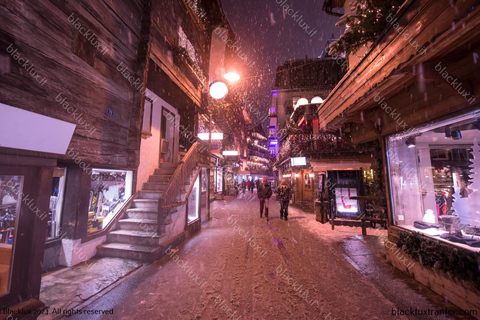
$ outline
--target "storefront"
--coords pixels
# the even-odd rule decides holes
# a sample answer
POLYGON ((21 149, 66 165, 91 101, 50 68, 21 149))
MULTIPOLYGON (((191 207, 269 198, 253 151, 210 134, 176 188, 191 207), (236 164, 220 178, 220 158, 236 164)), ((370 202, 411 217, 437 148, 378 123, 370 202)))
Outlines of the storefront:
POLYGON ((42 269, 42 263, 43 251, 46 239, 60 230, 52 228, 53 224, 47 225, 47 221, 52 218, 52 213, 57 217, 49 208, 61 208, 50 197, 56 161, 48 159, 35 159, 21 156, 11 157, 3 155, 0 159, 0 304, 5 305, 16 303, 20 300, 38 299, 42 269))
MULTIPOLYGON (((471 1, 462 2, 460 6, 451 7, 448 3, 422 0, 407 2, 393 18, 395 25, 389 26, 358 64, 349 66, 350 70, 319 109, 318 114, 324 121, 321 128, 347 136, 356 145, 379 140, 381 149, 377 154, 382 156, 382 181, 387 188, 385 193, 388 218, 388 237, 379 237, 385 244, 386 257, 389 262, 427 287, 463 309, 480 311, 480 229, 479 165, 480 117, 478 98, 480 91, 478 76, 480 65, 472 55, 480 46, 478 35, 480 23, 480 8, 471 1), (409 45, 395 26, 416 31, 411 38, 418 46, 409 45)), ((364 179, 370 179, 368 172, 364 172, 364 179)))
POLYGON ((460 244, 470 250, 480 252, 480 130, 480 111, 449 118, 426 126, 419 126, 407 134, 398 133, 387 138, 387 151, 393 221, 394 225, 424 234, 437 240, 449 242, 453 244, 460 244))

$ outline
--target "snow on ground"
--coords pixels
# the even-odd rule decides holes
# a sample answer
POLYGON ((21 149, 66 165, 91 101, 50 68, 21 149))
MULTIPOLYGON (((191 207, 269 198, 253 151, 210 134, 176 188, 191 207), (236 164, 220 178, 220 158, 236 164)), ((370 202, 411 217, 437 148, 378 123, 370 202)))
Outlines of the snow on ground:
MULTIPOLYGON (((365 319, 415 319, 415 317, 395 316, 391 315, 392 308, 416 306, 434 308, 445 307, 438 296, 432 298, 432 292, 422 292, 413 285, 414 281, 395 271, 382 260, 382 249, 375 237, 362 239, 360 228, 337 227, 332 231, 329 224, 323 225, 314 220, 314 215, 305 213, 298 209, 291 208, 289 221, 279 220, 279 204, 271 201, 270 222, 259 218, 258 201, 247 194, 232 201, 215 202, 211 221, 202 226, 202 231, 184 243, 177 251, 146 267, 141 268, 112 290, 87 307, 92 310, 113 309, 115 314, 104 319, 365 319), (369 262, 370 258, 377 264, 372 267, 369 262)), ((90 316, 74 316, 73 319, 101 319, 90 316)), ((430 317, 420 319, 448 319, 430 317)))

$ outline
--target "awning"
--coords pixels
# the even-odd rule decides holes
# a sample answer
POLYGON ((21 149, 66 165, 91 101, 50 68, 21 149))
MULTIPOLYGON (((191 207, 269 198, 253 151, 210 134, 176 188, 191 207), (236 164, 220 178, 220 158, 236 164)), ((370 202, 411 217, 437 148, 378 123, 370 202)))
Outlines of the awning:
POLYGON ((73 136, 76 125, 72 123, 64 121, 0 103, 0 147, 11 148, 33 151, 65 155, 73 136))
POLYGON ((367 162, 351 161, 331 162, 309 161, 314 171, 318 171, 341 170, 353 170, 370 169, 371 167, 371 163, 367 162))

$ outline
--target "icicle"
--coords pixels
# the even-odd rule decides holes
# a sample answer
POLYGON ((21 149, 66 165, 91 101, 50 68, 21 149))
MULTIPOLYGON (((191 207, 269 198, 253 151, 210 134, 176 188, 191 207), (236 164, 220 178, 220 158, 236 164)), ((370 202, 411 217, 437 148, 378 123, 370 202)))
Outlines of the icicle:
POLYGON ((362 110, 360 113, 361 122, 364 123, 364 115, 362 110))
POLYGON ((474 64, 478 64, 477 63, 479 57, 478 53, 474 52, 473 54, 473 58, 474 64))

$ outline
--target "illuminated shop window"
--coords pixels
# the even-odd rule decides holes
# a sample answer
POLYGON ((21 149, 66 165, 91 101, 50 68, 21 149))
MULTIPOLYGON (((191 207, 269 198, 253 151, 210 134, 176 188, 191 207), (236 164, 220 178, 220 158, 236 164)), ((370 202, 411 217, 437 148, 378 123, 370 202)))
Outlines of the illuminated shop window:
POLYGON ((199 218, 200 206, 201 187, 200 184, 200 175, 198 175, 196 179, 193 187, 190 194, 188 196, 188 213, 187 211, 188 218, 188 222, 191 222, 199 218))
POLYGON ((61 222, 65 188, 66 178, 66 168, 57 167, 54 171, 52 183, 51 195, 50 196, 49 213, 47 225, 47 240, 54 239, 60 237, 61 233, 61 222))
POLYGON ((91 183, 89 207, 87 228, 89 233, 101 230, 108 224, 122 206, 124 202, 128 200, 132 193, 132 171, 93 169, 91 176, 92 181, 91 183))
POLYGON ((453 238, 447 234, 456 232, 458 236, 480 236, 480 164, 480 121, 477 115, 471 114, 418 129, 406 135, 396 135, 388 138, 388 157, 394 222, 397 225, 449 241, 453 238))
POLYGON ((4 175, 0 177, 0 296, 9 292, 10 281, 12 272, 13 253, 15 248, 16 238, 16 233, 22 197, 26 197, 28 195, 23 195, 23 176, 12 176, 4 175))

